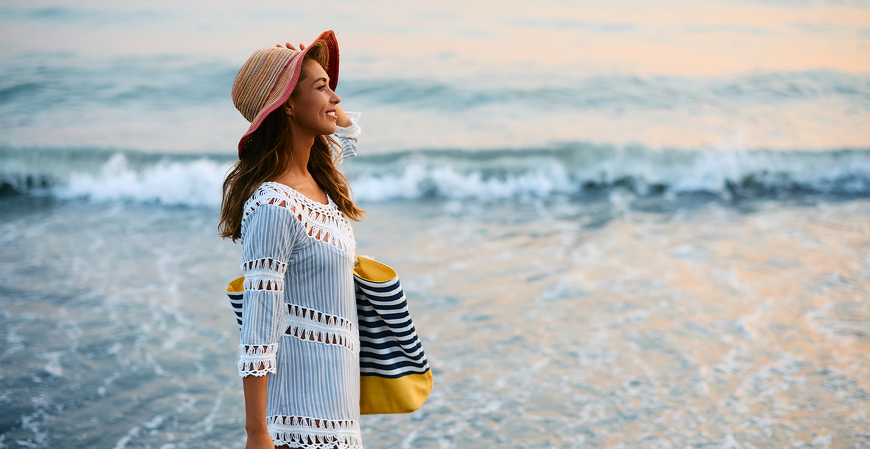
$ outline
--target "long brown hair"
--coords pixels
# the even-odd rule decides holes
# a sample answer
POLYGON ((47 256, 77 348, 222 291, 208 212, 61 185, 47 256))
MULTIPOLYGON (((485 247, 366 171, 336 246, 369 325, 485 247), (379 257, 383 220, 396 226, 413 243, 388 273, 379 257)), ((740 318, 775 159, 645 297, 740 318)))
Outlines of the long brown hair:
MULTIPOLYGON (((284 108, 280 107, 268 115, 255 132, 249 136, 239 161, 231 168, 224 182, 220 222, 218 228, 220 237, 231 238, 234 242, 241 237, 241 226, 245 201, 250 198, 262 183, 278 177, 287 171, 292 159, 292 135, 290 127, 289 116, 284 112, 284 108)), ((337 165, 332 156, 331 145, 338 145, 330 137, 321 135, 316 137, 310 152, 307 169, 317 183, 332 199, 344 215, 355 221, 363 220, 365 211, 357 207, 351 198, 351 190, 345 176, 337 169, 337 165)), ((326 68, 326 53, 320 45, 314 45, 306 52, 305 59, 313 59, 326 68)), ((300 77, 304 78, 304 70, 300 77)))

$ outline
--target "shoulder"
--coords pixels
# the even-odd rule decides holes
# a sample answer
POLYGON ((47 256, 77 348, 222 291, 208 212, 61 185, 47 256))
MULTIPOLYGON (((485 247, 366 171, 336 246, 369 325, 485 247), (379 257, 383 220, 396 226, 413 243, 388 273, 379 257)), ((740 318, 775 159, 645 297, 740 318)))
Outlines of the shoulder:
POLYGON ((283 188, 282 184, 273 182, 263 182, 245 203, 243 208, 242 229, 243 236, 253 216, 268 211, 273 215, 290 222, 298 222, 298 217, 294 218, 293 216, 297 215, 301 208, 298 199, 288 188, 283 188))

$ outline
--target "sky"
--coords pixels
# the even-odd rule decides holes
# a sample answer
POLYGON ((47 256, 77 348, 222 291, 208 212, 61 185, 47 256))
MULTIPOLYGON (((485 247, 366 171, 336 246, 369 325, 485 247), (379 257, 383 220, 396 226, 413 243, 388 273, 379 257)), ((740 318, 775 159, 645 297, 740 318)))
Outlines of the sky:
POLYGON ((574 75, 625 73, 645 75, 659 74, 692 76, 737 73, 755 69, 789 71, 825 68, 853 73, 870 73, 870 3, 830 2, 616 1, 602 2, 524 1, 488 2, 448 1, 411 3, 390 1, 331 2, 332 10, 317 2, 259 1, 254 4, 222 1, 139 1, 132 5, 117 2, 91 1, 30 1, 23 8, 14 2, 2 2, 3 31, 1 55, 62 51, 97 57, 131 55, 196 54, 208 57, 238 61, 260 46, 273 45, 279 37, 307 43, 323 30, 335 29, 346 58, 372 72, 402 72, 402 76, 419 76, 439 67, 438 60, 460 60, 442 67, 446 75, 459 75, 487 67, 499 71, 519 71, 529 66, 570 67, 574 75))

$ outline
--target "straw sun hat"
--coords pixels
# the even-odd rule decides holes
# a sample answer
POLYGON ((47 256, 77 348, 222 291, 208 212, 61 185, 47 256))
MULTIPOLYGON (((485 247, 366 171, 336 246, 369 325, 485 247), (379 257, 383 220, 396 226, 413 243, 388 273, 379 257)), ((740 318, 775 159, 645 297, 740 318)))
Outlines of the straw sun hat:
POLYGON ((310 45, 301 51, 280 47, 266 47, 255 51, 245 63, 236 76, 232 90, 232 98, 235 106, 251 124, 249 128, 240 140, 238 147, 240 159, 247 139, 270 113, 285 103, 294 89, 301 73, 304 57, 307 51, 320 42, 324 46, 326 57, 326 72, 330 79, 329 85, 334 91, 337 85, 339 64, 339 53, 337 40, 333 31, 329 30, 323 33, 310 45))

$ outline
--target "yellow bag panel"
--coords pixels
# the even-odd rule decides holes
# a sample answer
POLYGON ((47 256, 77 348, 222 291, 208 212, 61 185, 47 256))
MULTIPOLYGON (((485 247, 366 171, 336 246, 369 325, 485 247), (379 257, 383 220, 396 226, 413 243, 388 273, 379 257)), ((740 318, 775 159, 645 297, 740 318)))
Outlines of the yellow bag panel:
POLYGON ((359 264, 354 270, 354 274, 365 280, 373 282, 386 282, 391 280, 397 276, 396 272, 390 267, 377 261, 360 256, 358 256, 359 264))
POLYGON ((240 293, 244 291, 243 285, 245 277, 240 277, 228 283, 227 290, 228 293, 240 293))
POLYGON ((362 415, 373 414, 385 414, 410 413, 420 408, 429 395, 433 386, 433 377, 431 371, 421 374, 411 374, 394 379, 390 379, 374 376, 360 376, 360 411, 362 415))

